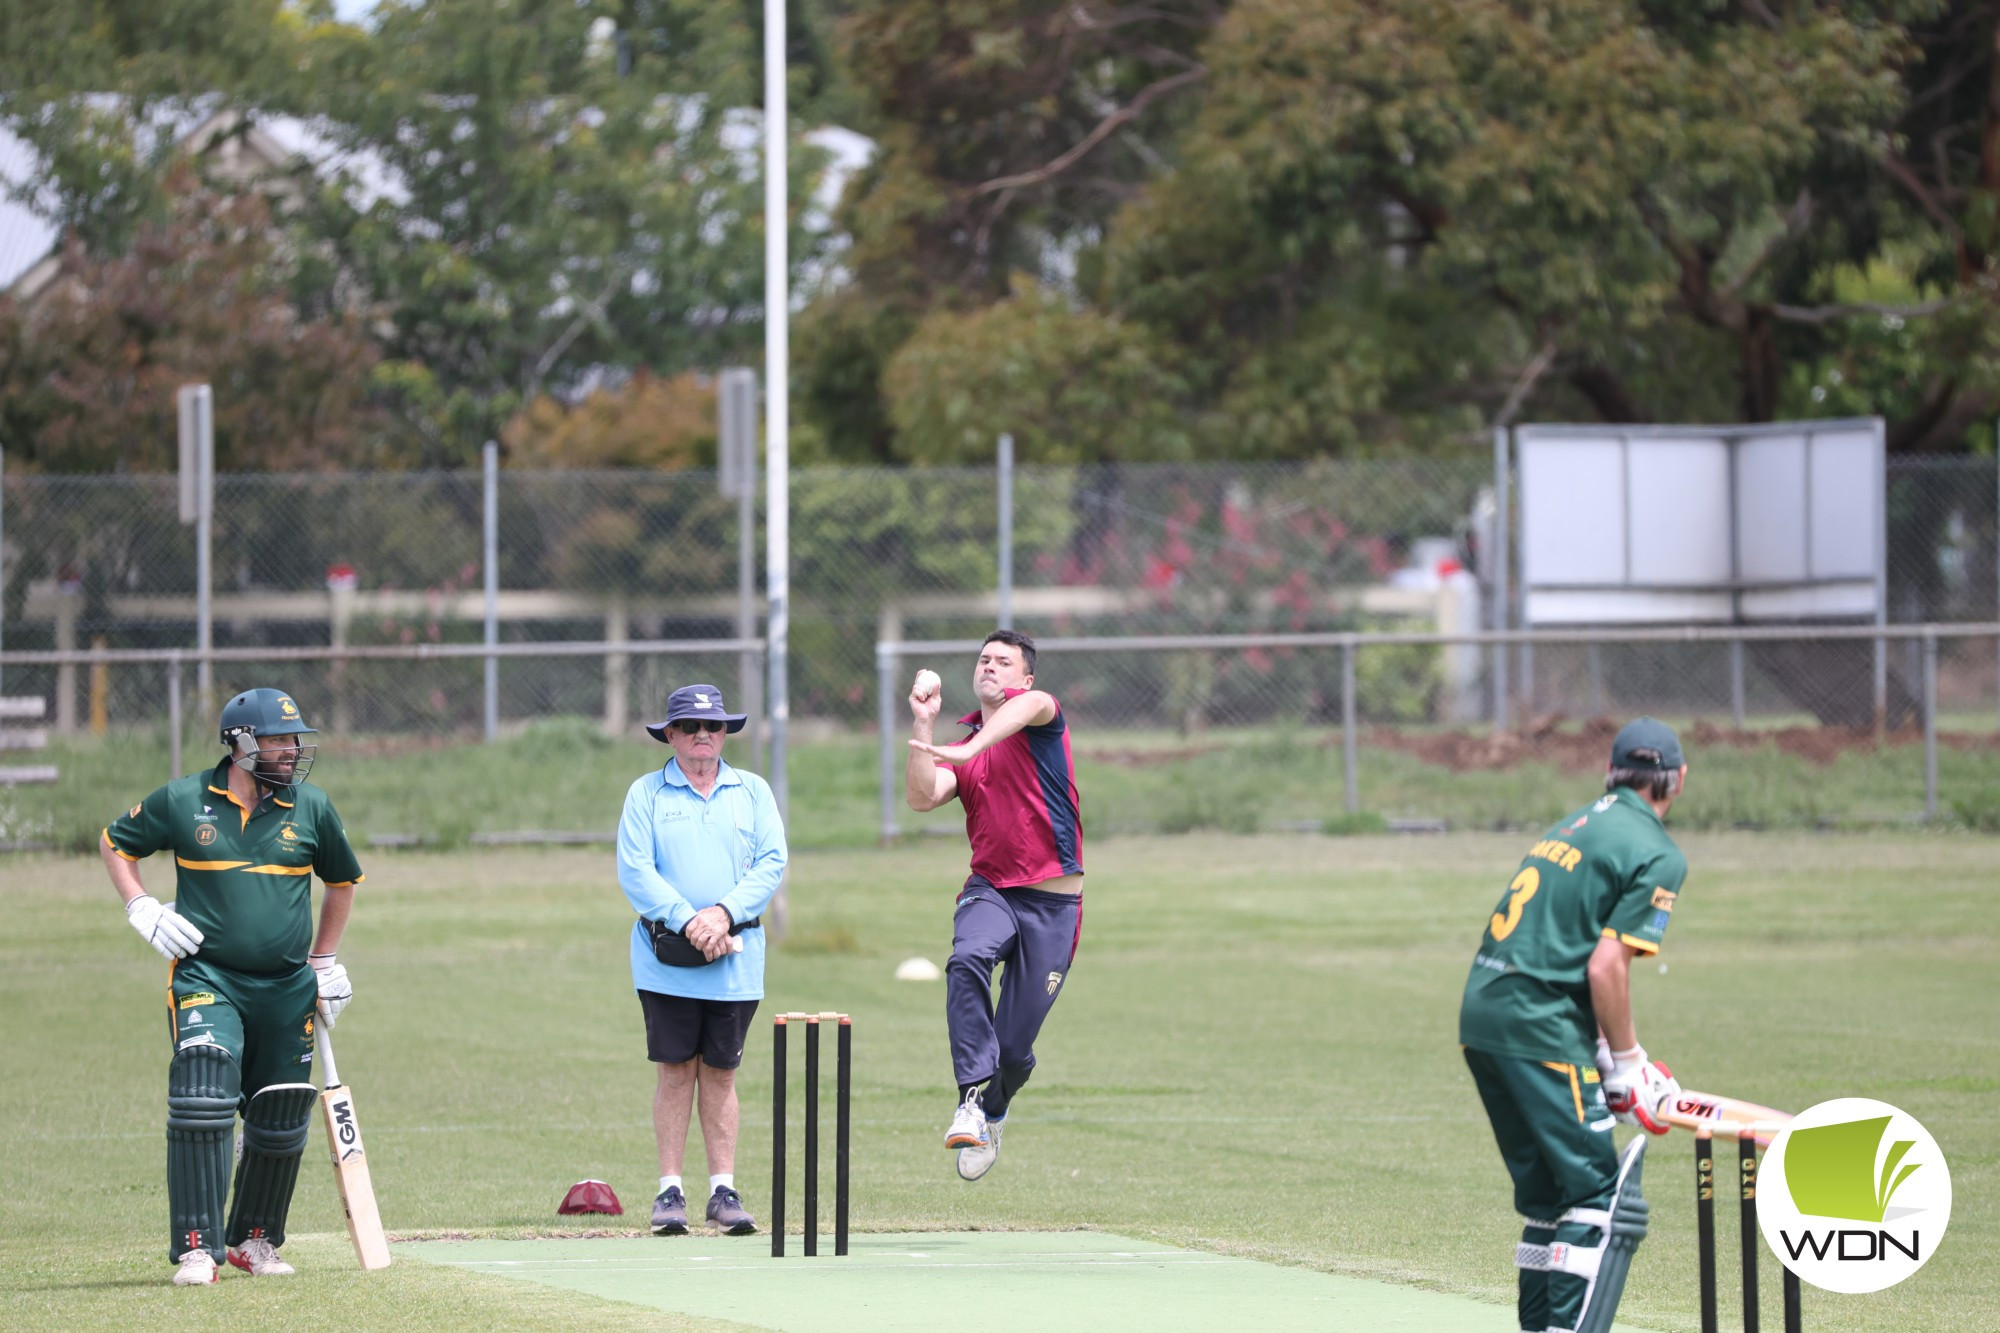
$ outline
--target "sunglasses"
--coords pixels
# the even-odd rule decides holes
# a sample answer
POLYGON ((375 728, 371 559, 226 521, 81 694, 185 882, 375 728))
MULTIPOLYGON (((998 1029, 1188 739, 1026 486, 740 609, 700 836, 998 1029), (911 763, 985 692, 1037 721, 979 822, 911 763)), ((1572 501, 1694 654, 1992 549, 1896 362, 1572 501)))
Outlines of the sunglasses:
POLYGON ((673 724, 684 736, 693 736, 705 731, 711 734, 724 732, 727 725, 724 721, 683 719, 673 724))

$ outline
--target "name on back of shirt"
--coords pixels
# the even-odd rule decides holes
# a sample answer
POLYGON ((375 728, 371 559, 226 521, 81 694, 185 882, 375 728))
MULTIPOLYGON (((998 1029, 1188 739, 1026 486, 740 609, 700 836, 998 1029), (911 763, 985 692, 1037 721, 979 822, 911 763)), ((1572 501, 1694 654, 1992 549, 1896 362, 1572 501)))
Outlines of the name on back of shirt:
POLYGON ((1546 839, 1535 844, 1528 854, 1530 858, 1543 859, 1560 866, 1566 872, 1575 870, 1583 855, 1580 850, 1559 839, 1546 839))

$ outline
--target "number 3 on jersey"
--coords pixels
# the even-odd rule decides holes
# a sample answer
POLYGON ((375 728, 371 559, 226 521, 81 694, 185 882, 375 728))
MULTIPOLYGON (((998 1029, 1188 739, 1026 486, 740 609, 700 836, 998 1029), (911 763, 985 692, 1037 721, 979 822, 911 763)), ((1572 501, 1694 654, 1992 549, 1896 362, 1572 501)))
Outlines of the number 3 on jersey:
POLYGON ((1538 890, 1541 877, 1537 868, 1530 866, 1522 869, 1509 885, 1508 897, 1504 904, 1504 911, 1497 911, 1492 915, 1489 926, 1490 937, 1497 943, 1505 940, 1518 926, 1525 906, 1538 890))

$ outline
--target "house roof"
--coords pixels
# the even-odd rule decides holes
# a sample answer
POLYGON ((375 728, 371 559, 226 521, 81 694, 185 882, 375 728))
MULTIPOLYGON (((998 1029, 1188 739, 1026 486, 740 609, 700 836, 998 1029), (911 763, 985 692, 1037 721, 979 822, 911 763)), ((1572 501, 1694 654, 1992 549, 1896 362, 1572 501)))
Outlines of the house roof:
POLYGON ((14 189, 31 180, 38 170, 39 158, 31 147, 12 132, 0 127, 0 239, 0 291, 9 290, 27 272, 54 251, 59 235, 56 227, 27 204, 15 198, 14 189))
MULTIPOLYGON (((302 158, 324 173, 344 172, 353 180, 360 203, 403 193, 394 173, 378 160, 363 154, 343 153, 313 122, 282 115, 246 117, 245 113, 205 102, 192 106, 157 105, 149 115, 142 137, 170 136, 183 150, 221 155, 220 173, 243 181, 302 158)), ((32 145, 0 123, 0 293, 32 297, 55 275, 61 231, 37 205, 48 202, 20 196, 21 187, 32 184, 41 172, 41 159, 32 145)))

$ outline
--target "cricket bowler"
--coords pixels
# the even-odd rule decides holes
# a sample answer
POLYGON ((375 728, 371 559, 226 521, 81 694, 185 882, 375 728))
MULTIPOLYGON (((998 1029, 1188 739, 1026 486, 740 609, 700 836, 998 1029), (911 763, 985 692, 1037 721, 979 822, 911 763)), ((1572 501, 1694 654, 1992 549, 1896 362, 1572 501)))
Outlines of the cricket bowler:
POLYGON ((99 850, 133 929, 169 961, 168 1016, 172 1056, 167 1079, 167 1181, 171 1217, 168 1250, 176 1287, 217 1282, 223 1258, 258 1277, 295 1272, 278 1254, 318 1091, 310 1082, 316 1006, 330 1024, 353 993, 336 953, 362 873, 331 799, 306 781, 318 747, 305 739, 316 734, 289 694, 263 687, 234 696, 221 711, 219 734, 227 753, 215 767, 162 785, 104 829, 99 850), (140 859, 171 848, 175 865, 175 901, 163 904, 146 892, 138 872, 140 859), (311 920, 311 877, 316 873, 326 885, 316 935, 311 920), (239 1154, 232 1144, 239 1111, 244 1129, 239 1154), (234 1199, 224 1219, 234 1157, 234 1199))
POLYGON ((952 956, 946 968, 946 1011, 958 1100, 944 1143, 956 1153, 956 1172, 967 1181, 981 1179, 997 1161, 1009 1107, 1035 1069, 1034 1043, 1073 965, 1082 930, 1083 829, 1066 716, 1053 694, 1034 688, 1035 644, 1026 634, 1002 628, 986 636, 975 664, 973 686, 980 708, 957 719, 972 734, 956 745, 937 745, 933 736, 942 706, 942 684, 935 671, 920 670, 909 698, 913 721, 906 770, 906 801, 914 811, 930 811, 956 798, 964 808, 972 869, 956 899, 952 956), (995 968, 1004 968, 997 1003, 991 995, 995 968))
POLYGON ((1687 769, 1677 736, 1663 723, 1644 716, 1626 725, 1614 740, 1602 797, 1566 817, 1530 848, 1489 919, 1464 989, 1459 1038, 1513 1185, 1523 1230, 1516 1252, 1519 1327, 1526 1333, 1604 1333, 1611 1328, 1633 1251, 1647 1231, 1647 1207, 1640 1190, 1644 1134, 1616 1152, 1611 1132, 1616 1119, 1662 1135, 1668 1128, 1655 1111, 1680 1085, 1639 1046, 1628 987, 1631 960, 1657 954, 1687 872, 1686 860, 1662 824, 1683 787, 1687 769))

